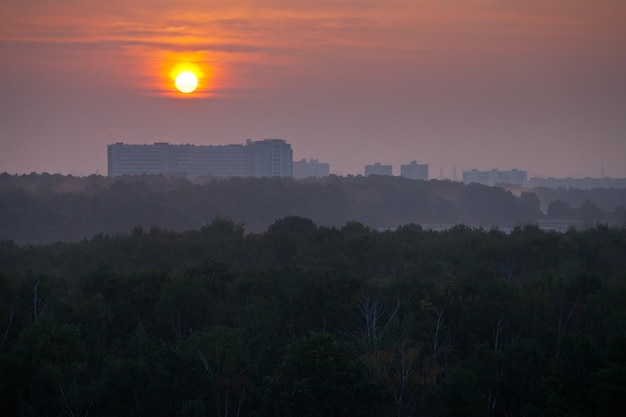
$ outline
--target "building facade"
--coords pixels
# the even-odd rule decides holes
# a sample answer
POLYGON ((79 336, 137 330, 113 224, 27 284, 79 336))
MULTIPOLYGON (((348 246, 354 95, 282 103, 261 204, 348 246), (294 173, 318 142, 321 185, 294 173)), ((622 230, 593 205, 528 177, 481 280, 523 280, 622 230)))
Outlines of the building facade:
POLYGON ((245 145, 198 146, 194 145, 176 145, 160 142, 149 145, 135 145, 120 143, 112 144, 107 146, 108 166, 108 176, 151 174, 182 175, 192 178, 203 176, 226 177, 242 177, 246 176, 261 177, 270 177, 275 176, 288 177, 292 176, 292 146, 282 139, 267 139, 259 141, 248 140, 245 145))
POLYGON ((418 180, 422 180, 427 181, 429 178, 428 164, 419 164, 415 161, 413 161, 409 164, 401 164, 401 169, 400 176, 408 178, 418 180))
POLYGON ((293 173, 292 163, 293 155, 291 146, 281 139, 266 139, 261 141, 255 141, 247 140, 245 147, 246 169, 244 176, 261 177, 291 177, 293 173))
POLYGON ((303 160, 293 162, 293 177, 296 179, 302 179, 310 177, 322 177, 330 175, 330 167, 328 163, 322 163, 315 159, 311 159, 308 161, 305 159, 301 159, 303 160))
POLYGON ((114 176, 126 174, 144 173, 159 174, 164 174, 170 172, 170 159, 169 144, 161 142, 150 145, 125 145, 121 143, 117 143, 113 145, 108 145, 107 149, 108 171, 108 176, 114 176))
POLYGON ((365 176, 374 175, 385 175, 389 176, 393 175, 392 165, 386 165, 379 163, 381 162, 377 162, 372 165, 366 165, 364 170, 365 176))
POLYGON ((525 188, 527 181, 527 171, 514 169, 509 171, 505 171, 494 169, 487 171, 480 171, 476 169, 469 171, 463 171, 463 180, 464 184, 477 183, 490 186, 494 186, 500 184, 506 184, 519 185, 525 188))

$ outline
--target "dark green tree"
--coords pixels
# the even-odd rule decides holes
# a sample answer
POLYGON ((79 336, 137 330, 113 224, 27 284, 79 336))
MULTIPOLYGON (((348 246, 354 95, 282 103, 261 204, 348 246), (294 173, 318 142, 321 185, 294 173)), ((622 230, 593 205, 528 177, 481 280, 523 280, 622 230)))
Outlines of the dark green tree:
POLYGON ((274 374, 265 380, 262 401, 262 415, 284 417, 360 417, 380 415, 383 396, 383 389, 368 381, 363 363, 350 352, 347 347, 330 334, 322 333, 315 333, 298 339, 291 344, 286 355, 274 374))
POLYGON ((558 199, 549 203, 547 210, 547 216, 551 218, 564 219, 570 218, 574 213, 574 211, 570 205, 566 202, 560 199, 558 199))
POLYGON ((602 211, 593 201, 589 200, 585 200, 581 205, 580 210, 580 214, 582 222, 585 227, 591 227, 598 223, 602 220, 602 211))

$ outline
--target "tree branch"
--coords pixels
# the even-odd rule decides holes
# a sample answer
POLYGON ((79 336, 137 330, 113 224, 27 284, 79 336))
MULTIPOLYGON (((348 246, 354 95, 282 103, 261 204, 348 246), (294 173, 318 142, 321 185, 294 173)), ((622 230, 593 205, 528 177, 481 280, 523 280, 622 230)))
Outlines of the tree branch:
POLYGON ((1 342, 0 343, 0 351, 1 351, 5 343, 12 324, 14 318, 15 310, 11 310, 9 313, 9 322, 5 331, 1 342))

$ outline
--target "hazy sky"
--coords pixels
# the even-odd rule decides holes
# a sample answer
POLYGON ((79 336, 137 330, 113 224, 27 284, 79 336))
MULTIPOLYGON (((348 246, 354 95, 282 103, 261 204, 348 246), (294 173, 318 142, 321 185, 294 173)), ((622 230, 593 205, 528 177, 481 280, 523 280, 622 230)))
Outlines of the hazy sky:
POLYGON ((378 161, 394 165, 394 173, 399 175, 399 165, 413 160, 430 165, 431 178, 473 168, 526 169, 530 176, 599 176, 602 163, 607 176, 626 177, 626 0, 79 0, 0 1, 0 172, 106 173, 106 145, 114 142, 145 143, 164 141, 202 145, 240 143, 246 139, 283 138, 292 144, 295 160, 314 157, 331 164, 332 173, 362 174, 364 165, 378 161), (202 74, 199 91, 188 96, 175 92, 169 72, 180 62, 192 62, 202 74))

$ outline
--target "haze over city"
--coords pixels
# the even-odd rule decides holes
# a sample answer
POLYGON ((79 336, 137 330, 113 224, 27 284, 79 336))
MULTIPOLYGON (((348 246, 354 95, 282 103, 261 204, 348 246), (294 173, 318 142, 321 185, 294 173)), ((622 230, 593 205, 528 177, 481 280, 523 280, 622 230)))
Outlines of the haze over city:
POLYGON ((0 15, 0 172, 19 173, 39 172, 106 175, 106 145, 117 142, 132 143, 166 142, 217 145, 280 137, 293 145, 294 159, 317 158, 330 164, 333 174, 363 174, 363 166, 377 161, 393 165, 396 176, 399 166, 414 160, 431 165, 431 177, 438 178, 440 169, 450 178, 454 169, 525 169, 529 176, 598 177, 603 164, 606 176, 626 178, 626 3, 618 0, 522 0, 516 1, 422 0, 263 1, 238 0, 203 2, 195 0, 34 1, 2 3, 0 15), (186 95, 176 90, 171 73, 183 64, 192 66, 198 78, 197 90, 186 95))

